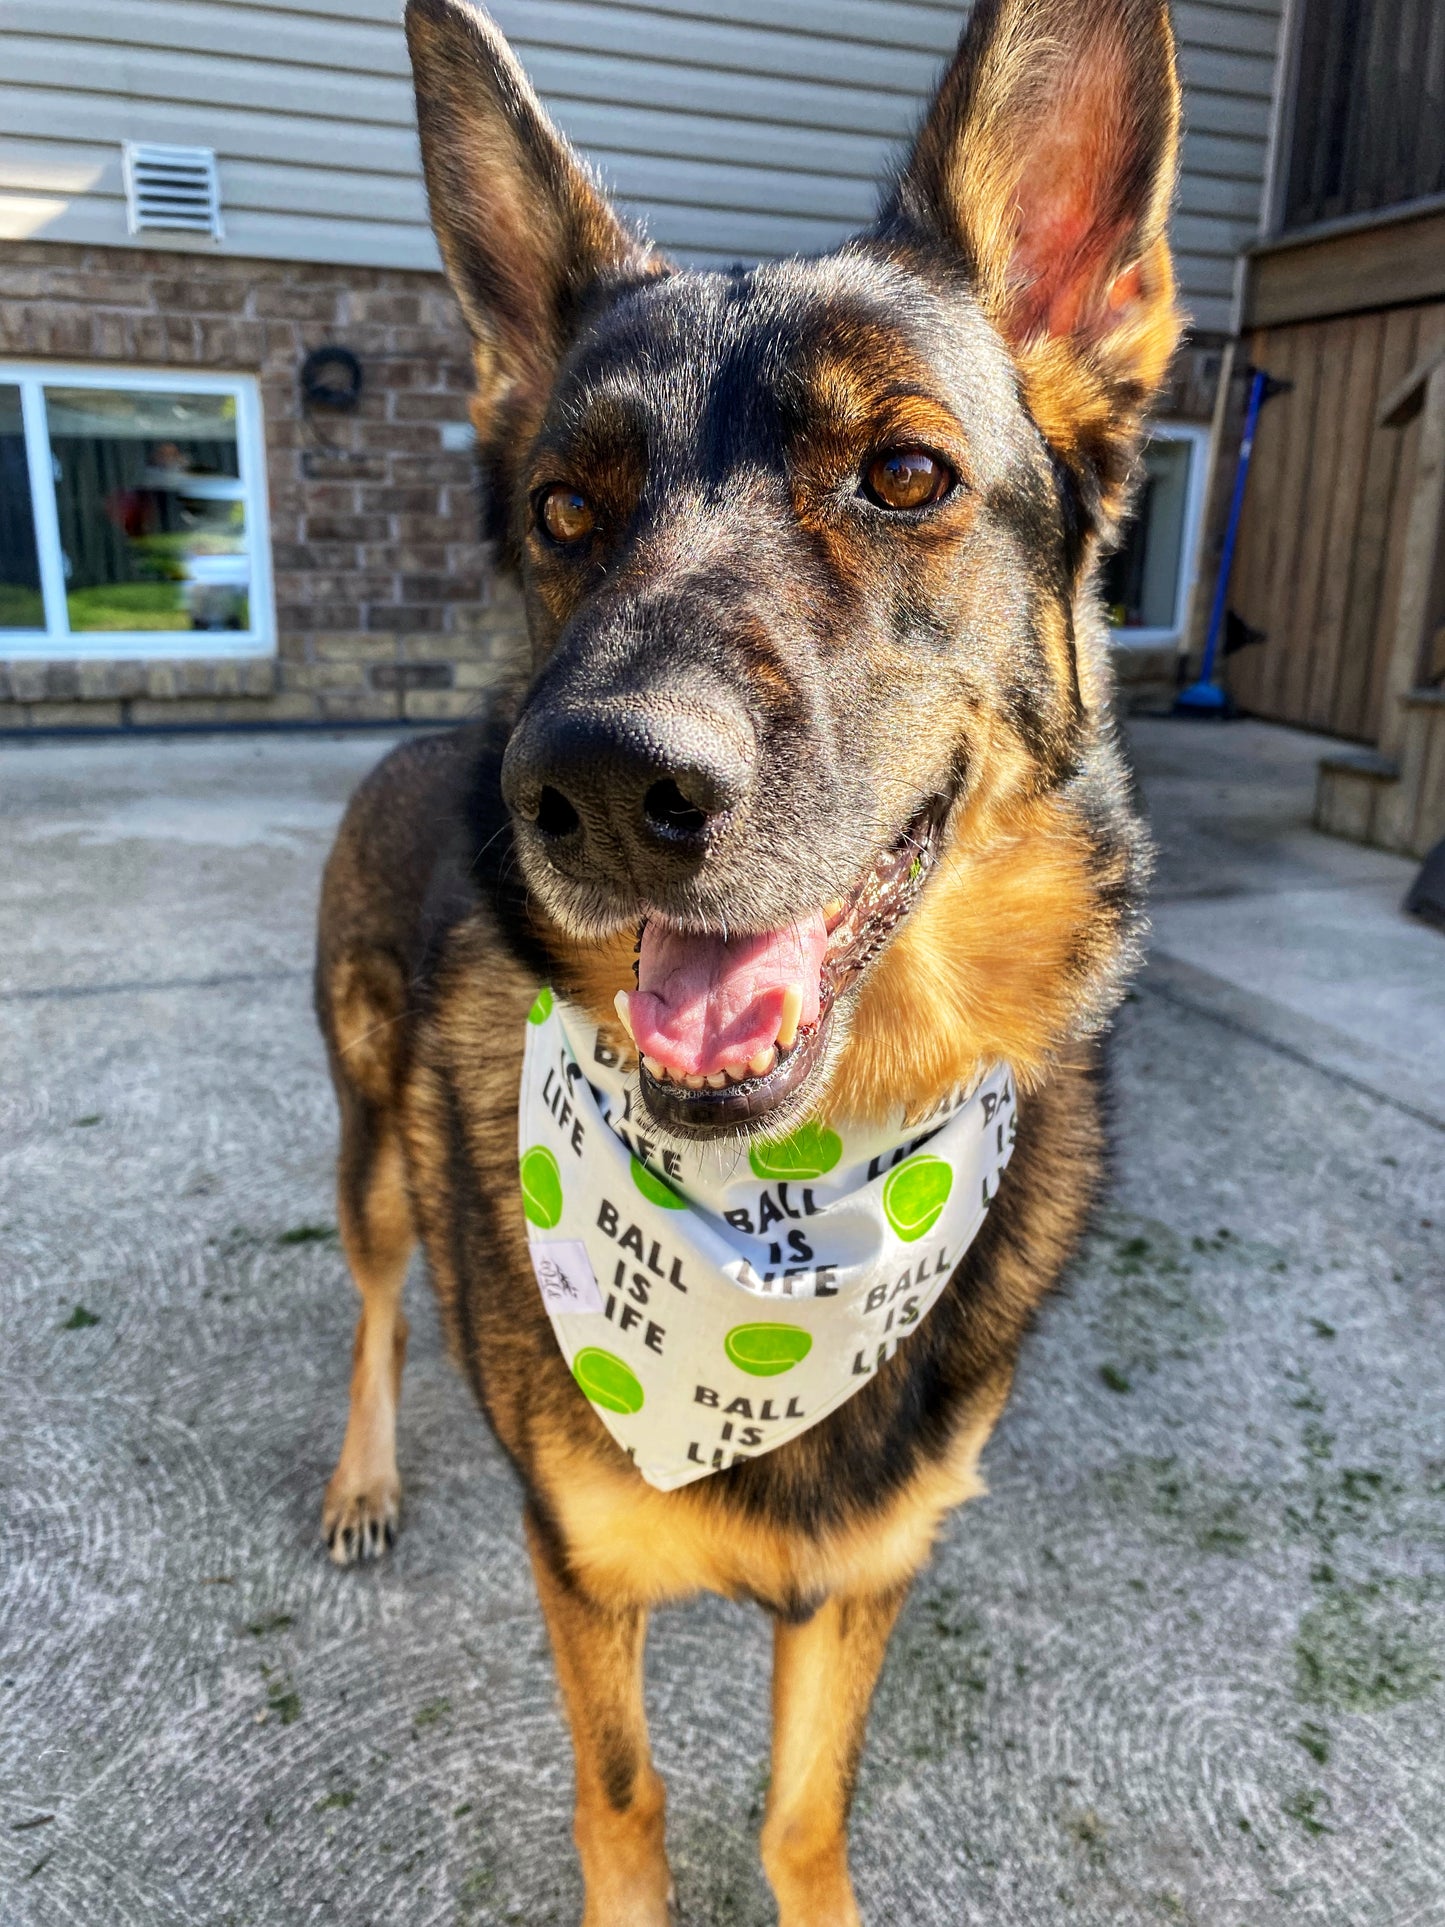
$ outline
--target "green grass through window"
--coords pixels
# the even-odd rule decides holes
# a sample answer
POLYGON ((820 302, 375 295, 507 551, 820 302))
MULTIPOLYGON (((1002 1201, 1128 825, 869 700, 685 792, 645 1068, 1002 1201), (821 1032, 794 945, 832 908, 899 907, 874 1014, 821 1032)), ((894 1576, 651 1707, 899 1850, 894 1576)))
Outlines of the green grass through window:
POLYGON ((106 584, 68 591, 67 604, 70 627, 73 632, 116 631, 166 631, 189 630, 192 616, 184 605, 182 585, 165 581, 106 584))
POLYGON ((45 623, 42 595, 39 589, 13 584, 0 583, 0 629, 44 629, 45 623))

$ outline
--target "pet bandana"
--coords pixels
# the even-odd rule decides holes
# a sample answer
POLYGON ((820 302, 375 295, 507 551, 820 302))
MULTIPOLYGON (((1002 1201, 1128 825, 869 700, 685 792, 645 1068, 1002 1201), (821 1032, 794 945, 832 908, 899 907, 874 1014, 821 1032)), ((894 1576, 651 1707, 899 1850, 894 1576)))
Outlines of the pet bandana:
POLYGON ((923 1119, 875 1126, 808 1120, 780 1139, 687 1142, 660 1131, 643 1106, 638 1081, 586 1018, 544 988, 529 1012, 519 1108, 520 1177, 533 1267, 556 1337, 578 1385, 649 1484, 668 1491, 784 1443, 824 1418, 869 1379, 927 1315, 984 1220, 1012 1151, 1016 1125, 1014 1077, 1001 1065, 923 1119))

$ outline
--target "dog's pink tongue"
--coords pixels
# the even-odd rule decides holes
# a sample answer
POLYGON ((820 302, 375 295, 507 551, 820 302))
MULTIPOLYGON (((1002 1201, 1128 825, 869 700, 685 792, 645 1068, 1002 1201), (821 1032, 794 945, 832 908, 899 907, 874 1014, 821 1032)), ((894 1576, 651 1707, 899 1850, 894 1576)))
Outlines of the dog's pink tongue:
POLYGON ((769 1048, 778 1036, 785 990, 794 984, 802 994, 801 1024, 817 1021, 820 999, 820 971, 829 938, 822 912, 814 912, 781 930, 727 940, 718 935, 689 936, 650 919, 644 929, 639 960, 639 987, 629 1001, 635 1041, 641 1053, 657 1058, 677 1075, 711 1075, 726 1065, 737 1066, 769 1048))

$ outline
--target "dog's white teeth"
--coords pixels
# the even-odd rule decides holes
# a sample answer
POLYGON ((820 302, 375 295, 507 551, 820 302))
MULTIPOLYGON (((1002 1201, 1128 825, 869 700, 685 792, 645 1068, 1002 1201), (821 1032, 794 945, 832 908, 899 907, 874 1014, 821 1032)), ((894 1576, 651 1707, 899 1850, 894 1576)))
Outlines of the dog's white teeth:
POLYGON ((630 1016, 630 992, 621 989, 616 995, 614 1002, 618 1020, 635 1046, 636 1040, 630 1016))
MULTIPOLYGON (((802 992, 795 987, 789 987, 784 996, 782 1025, 777 1046, 770 1045, 747 1060, 730 1061, 710 1074, 688 1073, 673 1070, 657 1057, 643 1054, 640 1061, 655 1081, 682 1087, 694 1092, 707 1089, 715 1092, 770 1072, 779 1060, 779 1049, 788 1050, 796 1040, 802 1007, 802 992)), ((624 1005, 627 993, 619 993, 617 1003, 619 1019, 624 1019, 624 1005)))
POLYGON ((776 1043, 784 1051, 791 1049, 796 1040, 803 1003, 802 991, 796 986, 790 984, 784 991, 781 1017, 776 1043))

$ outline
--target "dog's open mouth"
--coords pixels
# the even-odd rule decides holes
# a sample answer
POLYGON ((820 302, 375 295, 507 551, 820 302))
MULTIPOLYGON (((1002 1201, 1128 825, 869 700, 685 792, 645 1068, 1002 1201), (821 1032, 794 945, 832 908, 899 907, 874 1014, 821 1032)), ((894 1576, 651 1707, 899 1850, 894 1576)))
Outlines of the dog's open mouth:
POLYGON ((847 894, 777 930, 735 936, 717 932, 691 933, 650 918, 642 929, 635 990, 617 994, 618 1014, 639 1049, 643 1095, 658 1121, 681 1136, 697 1137, 755 1124, 775 1111, 802 1088, 822 1061, 838 995, 871 963, 917 900, 934 862, 948 805, 940 799, 918 813, 847 894))

